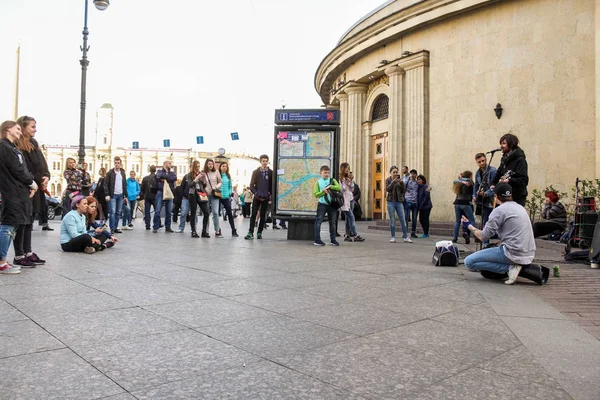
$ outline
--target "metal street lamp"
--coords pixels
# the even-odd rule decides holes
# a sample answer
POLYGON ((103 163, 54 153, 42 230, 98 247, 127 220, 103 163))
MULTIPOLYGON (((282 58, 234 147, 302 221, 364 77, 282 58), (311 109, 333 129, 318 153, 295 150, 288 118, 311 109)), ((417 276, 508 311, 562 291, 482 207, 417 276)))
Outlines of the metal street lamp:
MULTIPOLYGON (((81 80, 81 91, 80 114, 80 131, 78 157, 80 165, 85 161, 85 121, 86 99, 86 75, 89 62, 87 58, 87 52, 90 48, 87 44, 87 40, 89 32, 87 27, 88 13, 88 0, 84 0, 85 4, 84 25, 83 32, 83 44, 80 48, 82 52, 82 59, 79 61, 82 69, 81 80)), ((93 0, 95 6, 98 10, 102 11, 107 9, 109 5, 109 0, 93 0)))

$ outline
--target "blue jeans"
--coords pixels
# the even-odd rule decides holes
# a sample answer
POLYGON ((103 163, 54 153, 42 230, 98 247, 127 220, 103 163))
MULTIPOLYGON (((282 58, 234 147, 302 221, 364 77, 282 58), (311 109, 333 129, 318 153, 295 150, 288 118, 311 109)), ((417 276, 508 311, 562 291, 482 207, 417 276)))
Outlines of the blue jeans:
POLYGON ((418 209, 418 205, 417 203, 409 202, 405 202, 405 210, 406 224, 408 225, 409 219, 411 222, 411 233, 414 234, 416 233, 417 219, 418 209))
POLYGON ((314 229, 315 237, 315 242, 321 241, 320 233, 323 220, 327 213, 328 218, 330 238, 331 242, 336 242, 335 221, 337 211, 330 206, 319 202, 317 210, 317 215, 315 221, 314 229))
POLYGON ((159 190, 156 195, 155 202, 155 209, 154 218, 153 229, 156 230, 160 228, 161 217, 160 214, 163 206, 165 206, 165 229, 171 229, 172 214, 173 204, 173 200, 163 200, 163 194, 162 190, 159 190))
MULTIPOLYGON (((179 230, 183 231, 185 227, 186 221, 186 217, 188 214, 190 210, 190 206, 189 199, 187 198, 183 198, 182 200, 180 212, 179 230)), ((194 218, 197 223, 197 215, 193 215, 189 218, 194 218)))
POLYGON ((403 234, 403 239, 408 237, 407 229, 407 225, 404 213, 404 206, 402 202, 387 202, 388 215, 390 219, 390 230, 392 238, 395 238, 396 229, 395 222, 396 213, 400 222, 403 234))
POLYGON ((144 207, 144 215, 145 213, 144 219, 146 227, 146 228, 150 228, 152 220, 151 211, 151 206, 154 207, 154 200, 149 199, 145 199, 144 202, 145 202, 144 207))
MULTIPOLYGON (((459 205, 454 205, 455 211, 455 221, 453 233, 453 239, 457 241, 459 229, 461 224, 461 218, 464 214, 468 219, 470 224, 474 226, 478 226, 476 224, 472 205, 459 205)), ((470 233, 467 229, 466 233, 470 236, 470 233)))
POLYGON ((209 201, 211 206, 213 219, 213 224, 215 232, 221 231, 220 230, 219 212, 221 203, 220 204, 220 199, 211 195, 209 197, 209 201))
POLYGON ((136 200, 129 200, 126 205, 123 206, 123 226, 131 224, 132 222, 133 217, 136 211, 136 200))
POLYGON ((109 202, 109 224, 111 231, 118 228, 119 221, 121 218, 124 199, 123 194, 114 194, 111 198, 109 202))
POLYGON ((503 274, 508 272, 510 266, 515 264, 504 255, 504 246, 502 245, 498 247, 488 248, 476 252, 466 257, 464 263, 469 270, 482 270, 494 272, 499 274, 503 274))
POLYGON ((12 225, 0 225, 0 260, 7 260, 8 251, 10 247, 11 241, 14 239, 18 226, 12 225))
POLYGON ((344 212, 346 228, 346 233, 354 237, 358 235, 355 224, 355 218, 352 211, 354 207, 354 201, 351 201, 349 211, 342 211, 344 212))

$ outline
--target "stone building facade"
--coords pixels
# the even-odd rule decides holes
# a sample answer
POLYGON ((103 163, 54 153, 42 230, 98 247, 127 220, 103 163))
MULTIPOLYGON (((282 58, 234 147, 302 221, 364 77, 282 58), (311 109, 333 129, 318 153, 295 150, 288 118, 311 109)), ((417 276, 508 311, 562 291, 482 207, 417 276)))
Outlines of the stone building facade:
MULTIPOLYGON (((530 190, 551 185, 567 192, 577 178, 593 179, 600 175, 600 114, 596 112, 600 91, 600 63, 596 56, 600 48, 600 2, 592 0, 393 0, 387 2, 352 26, 320 64, 315 76, 315 86, 325 105, 341 108, 342 124, 341 158, 349 162, 363 191, 363 207, 368 217, 386 218, 384 183, 391 165, 407 165, 426 175, 432 188, 433 210, 431 219, 444 220, 453 218, 451 181, 463 170, 476 171, 474 155, 497 147, 500 136, 510 131, 519 137, 529 164, 530 190), (504 111, 498 119, 494 109, 499 102, 504 111)), ((498 154, 492 164, 498 166, 498 154)))

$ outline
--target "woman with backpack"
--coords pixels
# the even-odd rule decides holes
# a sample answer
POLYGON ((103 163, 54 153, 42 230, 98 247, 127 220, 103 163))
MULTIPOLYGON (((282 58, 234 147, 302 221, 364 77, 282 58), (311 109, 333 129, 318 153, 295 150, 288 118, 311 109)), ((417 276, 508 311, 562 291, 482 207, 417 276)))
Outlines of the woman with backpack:
POLYGON ((182 183, 184 186, 184 194, 188 196, 188 199, 191 213, 190 224, 192 232, 191 237, 194 238, 199 238, 196 227, 197 223, 197 208, 200 207, 203 217, 202 238, 211 238, 207 231, 209 219, 209 209, 208 205, 209 199, 207 195, 203 178, 205 172, 200 170, 200 162, 196 160, 192 163, 191 171, 183 178, 182 183))
MULTIPOLYGON (((453 189, 456 195, 454 203, 455 215, 455 220, 452 243, 457 243, 458 239, 458 234, 461 223, 462 216, 465 215, 469 221, 471 225, 476 226, 473 210, 472 202, 473 187, 474 183, 472 180, 473 173, 470 171, 464 171, 459 175, 457 179, 453 181, 453 189)), ((463 235, 466 244, 470 244, 470 231, 462 229, 464 230, 463 235)))
POLYGON ((354 181, 349 177, 350 167, 349 163, 345 162, 340 165, 340 182, 342 189, 342 194, 344 199, 344 203, 340 209, 344 213, 346 228, 346 233, 344 241, 349 242, 362 242, 366 240, 357 233, 353 211, 354 207, 354 198, 353 194, 354 190, 354 181))
POLYGON ((221 231, 219 217, 219 212, 220 200, 222 195, 220 191, 222 184, 221 172, 216 170, 214 162, 211 158, 205 161, 203 172, 201 179, 202 179, 206 189, 212 211, 213 220, 213 224, 215 231, 215 237, 219 238, 223 238, 221 231))

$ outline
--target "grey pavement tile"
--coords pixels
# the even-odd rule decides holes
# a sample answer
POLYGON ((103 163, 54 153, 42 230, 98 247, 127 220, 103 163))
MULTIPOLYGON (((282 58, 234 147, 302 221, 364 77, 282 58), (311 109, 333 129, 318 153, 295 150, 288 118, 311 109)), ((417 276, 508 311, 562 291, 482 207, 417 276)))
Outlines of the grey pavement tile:
POLYGON ((323 306, 336 303, 337 301, 332 299, 301 292, 289 289, 244 295, 232 297, 232 300, 279 313, 287 313, 305 308, 323 306))
POLYGON ((278 315, 271 312, 244 304, 226 299, 222 298, 212 298, 208 299, 186 302, 149 306, 143 307, 147 310, 165 317, 188 327, 196 327, 213 325, 250 319, 267 317, 278 315))
POLYGON ((54 273, 47 267, 39 266, 33 269, 23 269, 21 274, 13 275, 5 275, 7 274, 0 275, 0 287, 7 285, 19 285, 24 284, 35 285, 46 284, 52 282, 63 282, 68 280, 60 275, 54 273))
POLYGON ((80 343, 109 341, 180 330, 186 327, 145 310, 138 308, 123 309, 77 314, 40 317, 36 320, 40 325, 69 346, 80 343))
POLYGON ((179 284, 190 287, 193 287, 196 283, 205 281, 231 279, 230 277, 225 276, 218 274, 189 267, 185 267, 177 265, 161 263, 156 262, 152 264, 140 264, 124 267, 129 271, 142 275, 168 282, 179 284))
POLYGON ((129 274, 131 275, 116 277, 102 277, 79 279, 82 283, 97 290, 105 292, 109 292, 116 289, 129 288, 135 289, 161 285, 167 285, 170 283, 158 279, 138 274, 129 274))
POLYGON ((401 292, 411 291, 417 289, 436 286, 460 281, 464 279, 462 275, 444 274, 408 273, 385 276, 372 274, 363 278, 354 279, 349 282, 370 286, 384 288, 401 292))
POLYGON ((227 343, 251 352, 261 357, 270 358, 286 355, 355 337, 347 333, 316 325, 303 321, 284 316, 263 318, 198 328, 196 330, 227 343))
POLYGON ((537 383, 547 387, 561 388, 559 382, 551 376, 537 360, 533 356, 525 346, 520 346, 479 365, 481 369, 510 376, 520 381, 524 380, 537 383))
POLYGON ((112 266, 104 264, 98 264, 86 263, 82 265, 55 265, 48 269, 57 274, 74 280, 89 279, 108 277, 121 277, 133 274, 131 272, 117 266, 112 266))
POLYGON ((225 297, 242 295, 247 294, 280 290, 280 288, 276 286, 265 284, 244 279, 229 279, 225 280, 214 280, 199 282, 193 285, 193 288, 207 293, 225 297))
POLYGON ((137 400, 136 397, 135 397, 128 393, 121 393, 123 394, 113 395, 115 396, 104 397, 98 400, 137 400))
POLYGON ((30 284, 7 285, 3 286, 0 292, 0 297, 10 303, 11 302, 19 299, 42 298, 56 296, 69 295, 90 292, 94 292, 94 289, 70 280, 66 278, 60 278, 60 280, 51 280, 47 282, 37 282, 30 284))
POLYGON ((225 261, 219 259, 219 263, 207 264, 198 268, 202 270, 235 278, 248 278, 273 275, 281 274, 283 272, 272 269, 266 268, 261 266, 245 265, 242 260, 238 260, 234 263, 229 264, 225 261))
POLYGON ((448 400, 481 399, 513 400, 517 399, 540 400, 573 400, 563 389, 540 385, 498 373, 474 368, 463 372, 428 388, 413 398, 417 400, 448 400))
POLYGON ((14 307, 4 301, 0 300, 0 323, 17 321, 30 319, 14 307))
POLYGON ((301 274, 306 275, 338 281, 351 282, 361 283, 370 279, 374 277, 382 277, 379 275, 357 271, 353 271, 345 269, 337 268, 324 267, 323 269, 304 272, 301 274))
POLYGON ((337 300, 348 301, 356 301, 394 294, 394 292, 388 289, 366 286, 344 282, 332 282, 314 286, 295 289, 295 290, 313 294, 337 300))
POLYGON ((521 345, 518 339, 507 329, 503 331, 495 332, 491 336, 489 331, 482 331, 451 325, 429 320, 425 320, 368 335, 369 339, 383 341, 391 345, 401 347, 426 353, 430 352, 443 355, 446 361, 453 364, 474 366, 478 363, 492 358, 521 345))
POLYGON ((19 321, 0 323, 0 358, 10 357, 25 354, 65 348, 65 345, 59 341, 32 321, 28 320, 19 321))
POLYGON ((252 281, 276 286, 280 288, 290 289, 321 285, 333 282, 332 280, 294 273, 286 273, 282 274, 260 277, 249 279, 252 281))
POLYGON ((494 332, 508 331, 508 328, 504 322, 488 304, 481 304, 470 307, 465 307, 433 318, 433 320, 445 323, 451 325, 456 325, 464 328, 471 329, 484 330, 494 332))
POLYGON ((98 399, 117 394, 123 393, 123 389, 109 379, 68 349, 64 349, 24 355, 19 357, 0 359, 0 373, 4 376, 10 376, 10 379, 0 379, 0 392, 3 400, 40 399, 49 400, 65 400, 98 399))
POLYGON ((384 310, 374 308, 355 303, 340 303, 327 306, 305 309, 287 314, 293 317, 307 321, 316 324, 328 327, 360 336, 365 335, 411 323, 420 319, 411 315, 384 310))
POLYGON ((423 319, 436 317, 449 312, 463 308, 468 307, 465 303, 425 296, 415 296, 407 293, 375 298, 366 299, 360 303, 376 308, 385 309, 396 312, 409 314, 423 319))
POLYGON ((225 400, 252 399, 309 400, 360 400, 365 398, 329 385, 311 377, 304 375, 270 362, 266 361, 244 367, 211 373, 205 376, 170 383, 153 389, 133 392, 138 399, 163 399, 167 400, 176 399, 221 399, 225 400))
POLYGON ((297 273, 322 270, 327 265, 322 265, 312 262, 307 262, 307 260, 295 261, 293 260, 300 260, 306 256, 305 250, 302 255, 291 255, 286 251, 282 253, 281 251, 277 254, 273 255, 274 260, 272 259, 263 261, 261 265, 266 268, 280 272, 297 273), (281 257, 283 253, 286 257, 281 257))
POLYGON ((238 367, 260 361, 261 359, 242 350, 213 339, 193 330, 178 331, 108 342, 74 346, 74 350, 90 363, 108 376, 128 391, 138 390, 158 386, 169 382, 192 378, 205 373, 238 367))
POLYGON ((322 347, 290 356, 277 359, 278 363, 325 382, 350 391, 363 395, 368 398, 377 398, 412 399, 411 394, 451 376, 452 372, 439 362, 440 357, 420 353, 363 338, 359 338, 322 347))
POLYGON ((123 301, 105 293, 95 291, 93 292, 41 298, 25 299, 18 299, 13 301, 14 306, 31 318, 43 317, 49 315, 63 315, 115 309, 132 307, 131 303, 123 301))
POLYGON ((470 282, 462 280, 444 284, 415 290, 410 292, 416 295, 422 295, 462 302, 470 304, 479 304, 485 302, 484 298, 477 291, 470 282))

